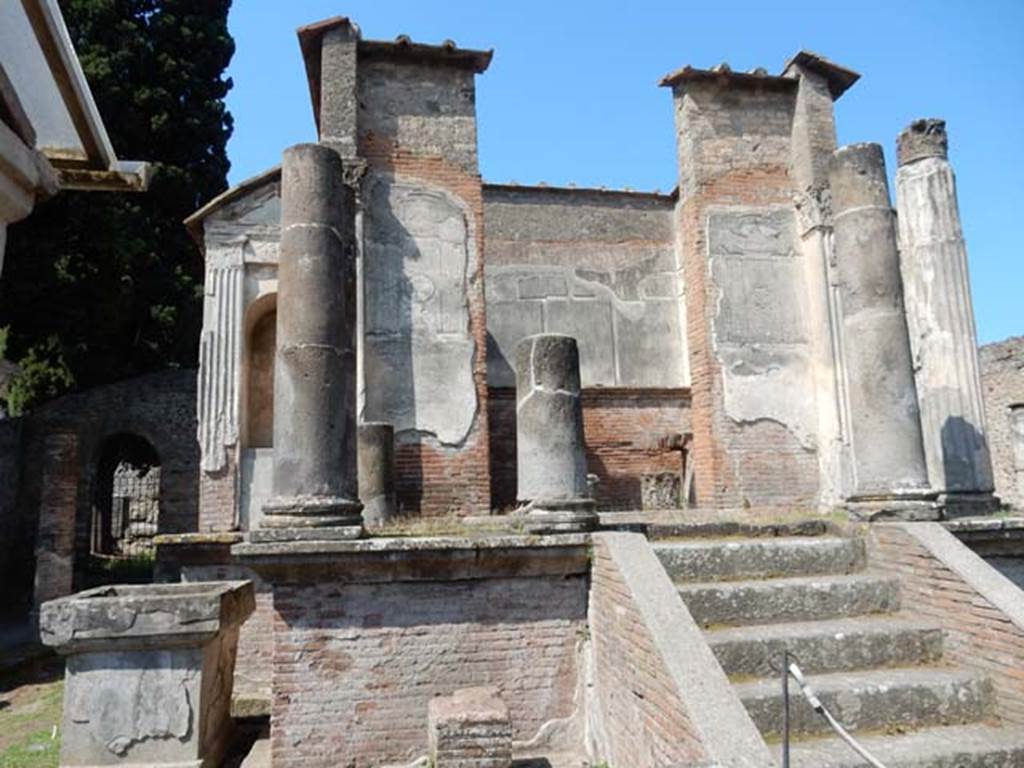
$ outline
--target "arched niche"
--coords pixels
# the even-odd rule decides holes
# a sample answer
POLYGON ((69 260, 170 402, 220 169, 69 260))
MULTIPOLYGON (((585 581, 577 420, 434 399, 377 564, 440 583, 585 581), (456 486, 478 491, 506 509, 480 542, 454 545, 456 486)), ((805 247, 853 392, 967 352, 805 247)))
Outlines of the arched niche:
POLYGON ((276 293, 263 295, 250 305, 246 313, 245 324, 245 341, 243 363, 243 448, 270 448, 273 444, 274 365, 276 345, 276 293))
POLYGON ((87 579, 91 584, 112 581, 147 581, 151 579, 154 550, 153 539, 159 531, 161 476, 161 460, 153 445, 145 438, 133 433, 119 432, 102 439, 95 458, 89 528, 89 549, 87 561, 87 579))

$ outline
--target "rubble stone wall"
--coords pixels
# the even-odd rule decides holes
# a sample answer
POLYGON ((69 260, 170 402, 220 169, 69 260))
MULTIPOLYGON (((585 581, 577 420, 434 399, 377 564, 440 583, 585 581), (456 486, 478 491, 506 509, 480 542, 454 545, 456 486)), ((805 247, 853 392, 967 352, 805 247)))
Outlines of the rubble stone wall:
MULTIPOLYGON (((159 533, 180 533, 198 530, 199 460, 195 413, 196 383, 195 370, 175 370, 146 375, 59 398, 45 404, 24 418, 22 449, 22 476, 15 525, 22 540, 16 543, 20 552, 30 552, 47 544, 36 540, 40 511, 46 500, 46 486, 55 483, 74 488, 74 502, 52 511, 68 518, 63 522, 52 520, 47 525, 74 526, 73 566, 77 570, 83 563, 74 556, 89 551, 91 515, 97 467, 105 439, 124 433, 144 438, 156 451, 161 465, 159 533), (47 449, 47 438, 55 433, 67 434, 75 441, 76 461, 59 461, 47 449)), ((28 556, 19 559, 24 565, 12 591, 18 601, 27 604, 35 565, 28 556)))
POLYGON ((1024 442, 1024 436, 1014 434, 1010 405, 1024 404, 1024 336, 1018 336, 996 343, 981 346, 979 352, 988 441, 991 453, 995 480, 996 494, 1005 503, 1024 510, 1024 462, 1015 455, 1014 441, 1024 442))

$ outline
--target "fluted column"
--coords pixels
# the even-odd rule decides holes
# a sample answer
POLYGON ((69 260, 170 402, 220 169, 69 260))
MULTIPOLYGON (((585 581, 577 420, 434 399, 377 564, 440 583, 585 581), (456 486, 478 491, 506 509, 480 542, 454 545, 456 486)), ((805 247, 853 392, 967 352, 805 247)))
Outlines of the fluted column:
POLYGON ((929 480, 933 489, 941 493, 949 511, 980 511, 978 507, 994 509, 994 478, 985 427, 974 318, 969 281, 966 249, 960 221, 954 174, 948 161, 945 123, 940 120, 917 120, 901 133, 898 142, 899 168, 896 177, 902 271, 929 480))
POLYGON ((515 348, 518 500, 527 507, 526 528, 532 532, 545 533, 589 530, 595 526, 597 518, 588 487, 583 429, 578 347, 575 338, 559 334, 540 334, 524 338, 515 348))
POLYGON ((361 504, 358 497, 356 412, 354 203, 352 190, 344 183, 342 161, 337 152, 320 144, 300 144, 285 151, 282 164, 281 239, 278 274, 277 351, 275 367, 273 497, 264 507, 264 527, 292 529, 296 536, 343 538, 362 535, 361 504))
POLYGON ((929 495, 918 408, 904 308, 894 217, 890 202, 882 149, 878 144, 859 144, 841 148, 833 156, 829 176, 833 204, 835 269, 843 352, 842 366, 847 387, 851 442, 849 449, 850 503, 864 505, 868 515, 926 516, 932 513, 918 504, 929 495))

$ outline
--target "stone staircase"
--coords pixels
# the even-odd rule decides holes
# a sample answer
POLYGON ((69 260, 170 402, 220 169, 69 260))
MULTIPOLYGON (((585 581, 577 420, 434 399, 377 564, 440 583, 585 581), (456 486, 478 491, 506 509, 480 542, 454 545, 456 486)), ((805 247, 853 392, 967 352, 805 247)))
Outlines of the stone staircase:
MULTIPOLYGON (((901 613, 899 580, 872 572, 867 566, 863 540, 827 534, 812 536, 766 536, 653 541, 658 555, 733 685, 755 724, 769 743, 780 744, 784 726, 779 666, 782 649, 789 648, 825 706, 888 768, 1007 768, 1024 766, 1024 728, 1000 724, 991 679, 943 660, 943 631, 901 613)), ((820 716, 812 711, 792 681, 791 686, 792 768, 858 768, 869 765, 835 736, 820 716)))

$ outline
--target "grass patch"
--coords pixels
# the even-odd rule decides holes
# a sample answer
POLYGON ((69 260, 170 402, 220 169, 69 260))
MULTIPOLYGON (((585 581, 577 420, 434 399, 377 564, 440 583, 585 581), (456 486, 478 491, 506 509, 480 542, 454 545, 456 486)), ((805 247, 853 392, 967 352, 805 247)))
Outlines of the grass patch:
POLYGON ((52 739, 52 729, 38 731, 30 734, 23 744, 14 744, 0 754, 0 768, 57 768, 59 764, 60 740, 59 735, 52 739))
POLYGON ((0 768, 55 768, 58 764, 60 745, 60 734, 53 731, 61 723, 63 700, 63 660, 52 655, 5 671, 0 678, 0 768))

